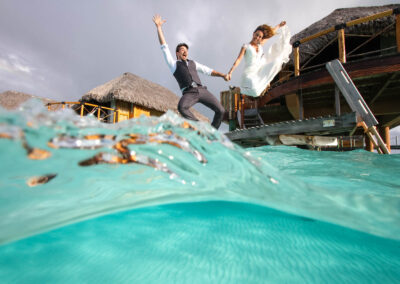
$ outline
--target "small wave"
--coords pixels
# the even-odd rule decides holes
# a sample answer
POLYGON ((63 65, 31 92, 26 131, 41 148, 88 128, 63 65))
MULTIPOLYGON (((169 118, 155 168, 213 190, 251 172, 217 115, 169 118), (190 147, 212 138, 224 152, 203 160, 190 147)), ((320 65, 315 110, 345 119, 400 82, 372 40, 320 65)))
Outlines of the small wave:
MULTIPOLYGON (((288 147, 245 149, 233 144, 222 134, 206 123, 187 121, 170 111, 160 117, 142 117, 115 124, 106 124, 99 122, 93 117, 80 117, 70 110, 48 112, 39 102, 31 100, 14 112, 0 110, 0 148, 1 162, 0 201, 0 243, 8 242, 68 224, 122 210, 171 203, 219 200, 255 203, 309 218, 327 221, 355 229, 390 238, 398 238, 400 231, 396 217, 400 211, 398 190, 389 190, 399 182, 388 186, 388 190, 378 191, 372 184, 367 190, 368 194, 358 191, 348 181, 345 188, 330 186, 339 180, 350 181, 344 176, 329 180, 330 170, 328 164, 335 165, 331 157, 308 158, 317 152, 308 152, 288 147), (318 183, 306 179, 308 169, 308 176, 312 177, 316 170, 325 168, 325 174, 318 183), (290 167, 303 160, 302 170, 290 172, 290 167), (31 181, 42 181, 33 186, 31 181), (282 161, 288 166, 288 171, 282 165, 282 161)), ((358 176, 365 184, 366 176, 358 176)), ((363 152, 361 156, 370 154, 363 152)))

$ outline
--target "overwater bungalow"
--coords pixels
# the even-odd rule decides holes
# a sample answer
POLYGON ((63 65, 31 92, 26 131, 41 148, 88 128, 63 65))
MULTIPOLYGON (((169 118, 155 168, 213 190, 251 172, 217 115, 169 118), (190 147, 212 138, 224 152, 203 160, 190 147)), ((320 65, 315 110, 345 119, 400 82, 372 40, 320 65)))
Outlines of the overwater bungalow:
MULTIPOLYGON (((179 97, 168 89, 150 81, 128 72, 122 75, 92 89, 83 95, 79 102, 61 102, 47 104, 50 110, 56 105, 61 105, 64 107, 70 107, 74 109, 82 116, 89 114, 93 114, 100 120, 104 122, 115 123, 123 121, 128 119, 140 117, 141 115, 150 116, 161 116, 169 110, 173 111, 177 113, 177 108, 179 97)), ((200 121, 208 121, 208 119, 195 110, 191 110, 200 121)))
MULTIPOLYGON (((122 75, 91 90, 82 96, 81 101, 106 107, 116 110, 116 122, 138 117, 142 115, 149 116, 160 116, 169 110, 177 112, 177 108, 179 97, 168 89, 131 73, 127 72, 122 75)), ((199 120, 208 120, 196 111, 193 112, 199 120)))
POLYGON ((326 64, 336 59, 339 60, 378 122, 377 127, 390 150, 390 141, 389 130, 400 124, 400 24, 399 5, 387 5, 385 6, 361 7, 337 9, 327 16, 292 37, 293 51, 291 58, 261 97, 254 99, 241 95, 239 87, 221 92, 221 100, 229 114, 230 132, 226 134, 233 141, 244 146, 256 146, 274 143, 279 135, 293 134, 306 135, 318 135, 332 137, 366 137, 365 145, 370 149, 374 148, 365 132, 359 116, 350 106, 334 79, 327 69, 326 64))
POLYGON ((9 90, 2 93, 0 93, 0 106, 8 110, 13 110, 17 109, 20 105, 31 99, 37 99, 41 101, 45 104, 55 102, 54 100, 49 99, 21 92, 9 90))

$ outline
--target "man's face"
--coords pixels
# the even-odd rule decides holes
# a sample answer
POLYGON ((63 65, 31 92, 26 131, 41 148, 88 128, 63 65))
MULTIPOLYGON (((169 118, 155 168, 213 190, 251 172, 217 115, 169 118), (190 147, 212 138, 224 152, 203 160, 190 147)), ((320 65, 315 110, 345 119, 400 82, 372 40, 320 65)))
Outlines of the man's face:
POLYGON ((178 60, 182 60, 186 61, 188 56, 188 49, 184 46, 180 46, 177 52, 176 53, 177 58, 178 60))

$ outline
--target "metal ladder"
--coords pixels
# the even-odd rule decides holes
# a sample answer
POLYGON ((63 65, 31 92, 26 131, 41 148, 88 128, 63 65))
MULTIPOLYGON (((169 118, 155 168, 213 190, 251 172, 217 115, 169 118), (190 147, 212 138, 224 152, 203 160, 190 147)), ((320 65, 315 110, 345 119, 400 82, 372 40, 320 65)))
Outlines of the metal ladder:
POLYGON ((328 71, 334 80, 352 110, 358 114, 356 115, 360 118, 362 127, 364 128, 364 131, 372 142, 380 154, 390 154, 388 149, 375 127, 378 123, 378 122, 349 76, 340 61, 336 59, 325 64, 328 71))

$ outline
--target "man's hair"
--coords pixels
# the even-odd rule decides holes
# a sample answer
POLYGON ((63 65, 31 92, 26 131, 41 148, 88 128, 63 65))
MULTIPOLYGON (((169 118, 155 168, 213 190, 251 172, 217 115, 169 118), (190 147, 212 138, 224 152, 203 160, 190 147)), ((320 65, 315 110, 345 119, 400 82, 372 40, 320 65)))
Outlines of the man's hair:
POLYGON ((185 43, 179 43, 176 47, 176 52, 178 52, 181 46, 182 47, 183 46, 187 48, 188 49, 189 49, 188 45, 185 43))

